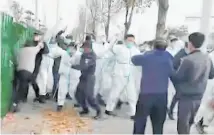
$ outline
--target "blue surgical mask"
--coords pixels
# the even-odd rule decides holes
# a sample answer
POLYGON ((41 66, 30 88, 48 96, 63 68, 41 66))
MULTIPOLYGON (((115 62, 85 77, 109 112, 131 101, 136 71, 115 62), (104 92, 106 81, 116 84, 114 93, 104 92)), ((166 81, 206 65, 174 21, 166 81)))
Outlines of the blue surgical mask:
POLYGON ((66 50, 69 55, 71 55, 71 49, 69 48, 66 50))
POLYGON ((134 44, 133 42, 127 42, 126 44, 127 48, 131 48, 134 44))
POLYGON ((83 53, 85 51, 83 50, 85 49, 81 48, 78 50, 83 53))
POLYGON ((73 41, 70 39, 66 39, 65 37, 64 41, 67 45, 71 43, 73 41))

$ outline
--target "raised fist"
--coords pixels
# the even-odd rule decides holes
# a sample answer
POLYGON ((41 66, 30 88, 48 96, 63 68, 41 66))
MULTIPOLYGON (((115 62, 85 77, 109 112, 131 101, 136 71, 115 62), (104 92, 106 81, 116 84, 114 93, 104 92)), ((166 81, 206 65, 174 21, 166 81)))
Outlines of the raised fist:
POLYGON ((43 42, 39 42, 38 45, 40 48, 44 48, 44 43, 43 42))

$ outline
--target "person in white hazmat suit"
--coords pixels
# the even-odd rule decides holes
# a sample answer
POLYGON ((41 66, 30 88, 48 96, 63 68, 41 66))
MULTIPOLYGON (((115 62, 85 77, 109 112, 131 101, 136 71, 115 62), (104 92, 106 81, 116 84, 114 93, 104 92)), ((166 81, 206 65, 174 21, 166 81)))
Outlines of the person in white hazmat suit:
MULTIPOLYGON (((70 81, 69 90, 69 94, 73 101, 74 99, 75 101, 75 94, 77 86, 79 82, 79 78, 81 74, 82 73, 78 70, 71 68, 70 69, 70 81)), ((77 49, 75 53, 73 54, 72 55, 73 60, 74 58, 73 62, 73 65, 78 65, 80 61, 81 56, 81 52, 76 48, 77 49)))
MULTIPOLYGON (((101 105, 105 106, 111 89, 112 80, 112 76, 111 74, 114 68, 115 63, 115 59, 114 55, 111 50, 110 50, 106 52, 104 56, 101 60, 102 60, 102 62, 99 68, 97 67, 95 67, 99 69, 96 69, 97 78, 98 78, 96 82, 95 88, 98 94, 97 95, 98 100, 101 105)), ((116 45, 118 45, 117 43, 116 45)))
POLYGON ((37 82, 40 89, 40 94, 41 98, 45 104, 45 97, 48 91, 47 92, 48 86, 47 88, 48 84, 48 79, 49 79, 53 80, 49 77, 52 76, 52 69, 54 61, 55 58, 59 57, 63 54, 64 50, 58 46, 56 42, 48 42, 49 52, 48 54, 45 54, 41 57, 43 57, 39 71, 37 78, 37 82))
MULTIPOLYGON (((196 115, 195 121, 196 125, 196 130, 201 134, 205 134, 207 133, 206 129, 210 126, 211 123, 214 119, 214 79, 210 80, 208 80, 207 87, 202 99, 200 107, 196 115)), ((209 54, 212 61, 213 63, 214 61, 214 52, 210 52, 210 54, 209 54)))
POLYGON ((134 47, 135 39, 134 35, 131 35, 131 34, 126 36, 126 45, 122 45, 114 46, 113 48, 113 52, 115 55, 116 61, 113 73, 111 90, 107 101, 105 113, 108 115, 115 116, 113 112, 119 99, 121 99, 121 94, 126 94, 126 96, 130 109, 129 115, 131 119, 133 119, 136 111, 136 105, 139 93, 139 85, 137 89, 136 80, 136 79, 133 73, 133 65, 131 62, 131 58, 133 55, 140 54, 140 51, 131 47, 134 47), (132 54, 133 51, 136 54, 132 54))
POLYGON ((64 51, 62 56, 60 65, 59 69, 59 73, 60 77, 59 82, 58 92, 57 97, 58 95, 57 102, 57 111, 61 111, 65 102, 67 93, 69 92, 70 95, 70 92, 70 76, 73 76, 69 73, 71 73, 71 67, 75 62, 75 57, 73 57, 76 52, 76 48, 75 48, 74 44, 70 44, 67 49, 67 51, 64 51))

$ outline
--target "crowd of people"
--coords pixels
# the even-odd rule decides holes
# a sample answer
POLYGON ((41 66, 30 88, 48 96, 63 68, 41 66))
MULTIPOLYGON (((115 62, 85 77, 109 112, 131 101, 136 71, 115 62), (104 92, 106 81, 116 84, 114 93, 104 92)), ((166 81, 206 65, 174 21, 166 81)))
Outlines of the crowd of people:
MULTIPOLYGON (((62 111, 67 98, 75 101, 74 107, 79 107, 83 109, 78 114, 83 115, 89 114, 89 106, 96 111, 94 119, 101 119, 103 113, 110 116, 117 116, 114 109, 120 109, 122 104, 127 103, 130 108, 128 114, 134 122, 134 129, 133 134, 144 134, 148 116, 150 116, 154 134, 163 134, 163 128, 167 114, 171 120, 174 120, 173 111, 174 106, 178 101, 178 107, 177 130, 179 134, 190 134, 190 127, 196 122, 197 130, 201 133, 205 133, 205 127, 207 127, 214 117, 214 91, 212 86, 207 87, 209 79, 214 79, 214 70, 212 61, 208 54, 200 51, 200 47, 204 44, 205 37, 202 33, 196 32, 189 35, 188 40, 183 47, 174 55, 168 51, 169 42, 167 40, 160 38, 144 43, 150 47, 137 46, 135 42, 135 36, 131 34, 126 35, 125 40, 121 42, 117 40, 109 43, 97 44, 92 40, 91 36, 86 36, 85 40, 81 46, 76 45, 72 40, 72 36, 62 36, 65 31, 59 31, 56 35, 52 35, 47 41, 42 40, 42 34, 38 32, 34 34, 33 41, 27 42, 17 53, 16 57, 17 59, 14 73, 13 92, 11 111, 16 112, 20 110, 19 102, 27 102, 29 84, 32 84, 35 94, 34 102, 44 103, 52 97, 56 99, 57 104, 56 111, 62 111), (169 109, 168 108, 168 93, 169 79, 170 79, 176 91, 169 109), (209 97, 202 109, 201 102, 209 97), (198 111, 201 114, 195 122, 195 117, 198 111), (48 87, 49 80, 53 80, 52 86, 48 87), (95 48, 96 44, 102 48, 97 51, 95 48), (105 112, 102 112, 101 106, 105 106, 105 112), (208 90, 209 94, 204 95, 208 90)), ((170 39, 170 43, 176 42, 178 38, 170 39)))

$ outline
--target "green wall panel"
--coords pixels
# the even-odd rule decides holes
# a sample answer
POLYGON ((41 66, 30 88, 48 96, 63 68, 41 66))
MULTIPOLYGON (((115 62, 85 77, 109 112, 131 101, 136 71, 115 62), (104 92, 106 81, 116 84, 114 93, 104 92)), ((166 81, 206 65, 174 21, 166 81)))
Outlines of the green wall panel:
POLYGON ((12 17, 3 13, 0 13, 1 17, 0 23, 1 33, 2 33, 0 38, 1 40, 1 82, 1 117, 5 116, 8 110, 11 99, 12 91, 12 85, 13 73, 14 63, 15 53, 25 42, 27 40, 31 38, 33 33, 36 30, 32 28, 27 28, 18 23, 14 23, 12 17))

